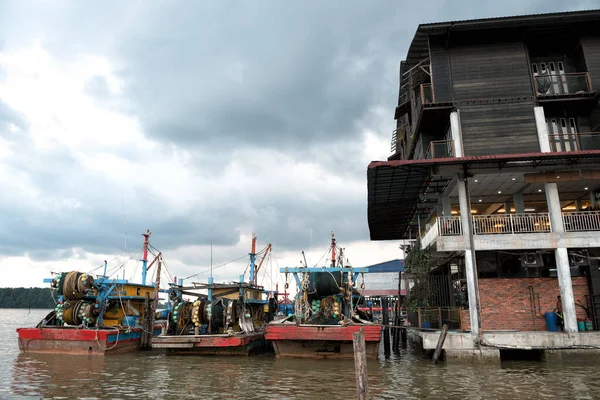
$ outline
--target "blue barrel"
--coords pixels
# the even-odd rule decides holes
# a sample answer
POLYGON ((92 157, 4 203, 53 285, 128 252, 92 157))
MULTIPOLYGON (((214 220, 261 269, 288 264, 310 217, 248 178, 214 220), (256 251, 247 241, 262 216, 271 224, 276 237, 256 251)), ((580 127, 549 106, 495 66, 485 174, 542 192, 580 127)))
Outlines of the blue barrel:
POLYGON ((546 312, 545 315, 546 322, 548 330, 548 331, 557 332, 558 330, 557 318, 558 318, 557 314, 554 312, 546 312))
POLYGON ((586 327, 585 326, 585 322, 583 321, 578 321, 578 330, 581 331, 585 331, 586 327))

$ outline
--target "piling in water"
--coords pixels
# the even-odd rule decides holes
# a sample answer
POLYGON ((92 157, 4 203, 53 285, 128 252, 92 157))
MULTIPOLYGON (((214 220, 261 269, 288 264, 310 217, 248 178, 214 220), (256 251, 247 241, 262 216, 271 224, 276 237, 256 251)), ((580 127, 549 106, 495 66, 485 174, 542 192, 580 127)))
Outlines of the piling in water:
POLYGON ((365 340, 363 327, 357 332, 353 332, 353 343, 356 379, 357 399, 368 399, 369 394, 368 385, 368 381, 365 340))

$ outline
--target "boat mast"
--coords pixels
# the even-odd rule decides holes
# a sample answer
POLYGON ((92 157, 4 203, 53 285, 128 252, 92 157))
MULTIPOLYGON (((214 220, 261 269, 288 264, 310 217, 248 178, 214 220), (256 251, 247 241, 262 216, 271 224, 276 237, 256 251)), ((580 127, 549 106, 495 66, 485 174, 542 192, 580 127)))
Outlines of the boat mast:
POLYGON ((145 285, 146 283, 147 266, 148 260, 148 252, 149 238, 151 234, 151 233, 148 229, 147 232, 141 235, 144 236, 143 253, 142 261, 143 265, 142 272, 142 285, 145 285))
POLYGON ((250 283, 255 284, 256 284, 255 270, 256 248, 256 241, 257 239, 255 234, 253 232, 252 237, 252 242, 251 253, 249 253, 250 257, 250 280, 249 278, 250 283))
POLYGON ((331 267, 334 268, 336 267, 336 242, 333 231, 332 233, 331 231, 332 240, 331 238, 331 267))

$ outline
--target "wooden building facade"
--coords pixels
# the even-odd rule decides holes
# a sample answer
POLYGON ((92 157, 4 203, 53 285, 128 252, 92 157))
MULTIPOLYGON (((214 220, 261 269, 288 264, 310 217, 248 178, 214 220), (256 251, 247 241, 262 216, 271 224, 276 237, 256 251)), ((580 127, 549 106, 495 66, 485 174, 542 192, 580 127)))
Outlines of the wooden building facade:
POLYGON ((419 25, 405 59, 400 65, 400 89, 395 113, 396 127, 392 134, 392 154, 387 161, 373 162, 368 167, 368 215, 371 240, 416 239, 434 255, 433 272, 448 288, 438 305, 426 298, 428 305, 462 310, 450 313, 463 329, 478 334, 483 330, 543 330, 545 313, 552 312, 560 294, 566 332, 576 332, 586 320, 600 330, 600 72, 600 10, 435 23, 419 25))

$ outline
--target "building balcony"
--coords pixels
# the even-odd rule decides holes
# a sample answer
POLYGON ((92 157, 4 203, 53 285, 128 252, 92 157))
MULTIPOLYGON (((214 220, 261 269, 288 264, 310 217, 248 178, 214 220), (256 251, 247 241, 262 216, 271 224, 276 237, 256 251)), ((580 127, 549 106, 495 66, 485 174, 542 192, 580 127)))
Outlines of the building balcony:
POLYGON ((588 133, 575 133, 553 134, 549 135, 550 149, 555 152, 568 151, 593 150, 600 150, 600 133, 594 132, 590 132, 588 133))
MULTIPOLYGON (((538 213, 483 215, 472 215, 472 224, 475 246, 475 250, 487 250, 556 248, 561 241, 560 247, 577 248, 600 247, 600 212, 563 212, 562 216, 565 233, 553 232, 549 213, 538 213)), ((438 217, 422 237, 421 241, 423 248, 435 244, 437 251, 464 251, 466 244, 459 215, 448 217, 438 217)))
POLYGON ((536 96, 540 98, 558 98, 568 96, 572 96, 587 95, 593 92, 590 76, 587 72, 582 72, 580 73, 546 74, 533 76, 534 85, 536 96))

